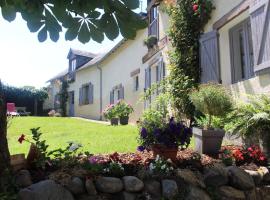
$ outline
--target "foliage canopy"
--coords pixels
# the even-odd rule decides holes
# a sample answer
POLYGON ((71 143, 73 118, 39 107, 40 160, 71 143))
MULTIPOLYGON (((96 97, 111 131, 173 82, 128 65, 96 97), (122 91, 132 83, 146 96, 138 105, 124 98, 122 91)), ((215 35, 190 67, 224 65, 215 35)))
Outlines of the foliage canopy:
POLYGON ((65 39, 70 41, 76 38, 82 43, 86 43, 90 41, 90 39, 100 43, 104 40, 104 34, 111 40, 115 39, 119 34, 128 39, 133 39, 136 35, 136 31, 145 27, 147 22, 138 14, 132 11, 140 6, 139 0, 75 0, 41 0, 43 1, 35 0, 0 0, 1 13, 4 19, 10 22, 16 18, 16 12, 21 13, 22 17, 27 23, 28 28, 32 32, 38 32, 38 39, 41 43, 46 40, 49 34, 50 39, 55 42, 59 39, 59 33, 62 32, 62 27, 66 28, 65 39))

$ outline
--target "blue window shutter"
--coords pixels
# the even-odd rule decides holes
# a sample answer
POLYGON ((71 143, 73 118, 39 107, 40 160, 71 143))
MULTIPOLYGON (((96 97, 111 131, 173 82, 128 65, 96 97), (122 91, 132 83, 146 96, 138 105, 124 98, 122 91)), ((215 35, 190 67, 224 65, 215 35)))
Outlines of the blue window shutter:
POLYGON ((113 89, 110 93, 110 104, 114 104, 114 91, 113 89))
POLYGON ((220 76, 219 55, 218 36, 218 32, 216 31, 212 31, 202 35, 200 39, 200 59, 201 77, 201 81, 202 83, 213 82, 221 82, 220 76))
POLYGON ((88 89, 89 87, 88 92, 88 102, 89 104, 93 104, 93 84, 91 83, 89 83, 89 85, 88 89))
POLYGON ((124 99, 124 88, 125 87, 121 86, 120 91, 120 99, 124 99))
POLYGON ((147 89, 148 83, 148 69, 145 69, 145 89, 147 89))
POLYGON ((251 26, 252 38, 254 54, 254 72, 257 73, 269 68, 270 66, 270 45, 269 47, 270 39, 270 11, 269 9, 270 5, 269 0, 259 0, 255 1, 251 1, 250 6, 250 14, 251 26))
POLYGON ((79 88, 79 105, 82 105, 82 88, 79 88))

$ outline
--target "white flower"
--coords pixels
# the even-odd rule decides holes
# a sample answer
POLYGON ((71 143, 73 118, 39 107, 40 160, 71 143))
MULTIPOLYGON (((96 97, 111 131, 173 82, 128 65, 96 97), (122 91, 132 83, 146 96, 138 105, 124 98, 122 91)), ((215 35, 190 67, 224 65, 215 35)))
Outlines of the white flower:
POLYGON ((80 146, 77 144, 73 144, 69 147, 69 151, 73 151, 77 150, 80 146))
POLYGON ((166 168, 165 164, 161 166, 161 169, 164 170, 166 168))

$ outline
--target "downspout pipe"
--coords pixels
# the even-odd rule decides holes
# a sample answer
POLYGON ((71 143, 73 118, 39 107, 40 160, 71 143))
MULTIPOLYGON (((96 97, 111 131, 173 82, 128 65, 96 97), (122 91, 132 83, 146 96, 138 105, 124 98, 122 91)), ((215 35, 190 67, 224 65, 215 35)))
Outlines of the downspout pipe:
POLYGON ((99 70, 100 82, 100 120, 102 120, 102 111, 103 103, 102 99, 103 87, 103 83, 102 85, 103 81, 102 80, 103 76, 102 69, 98 63, 97 68, 99 70))

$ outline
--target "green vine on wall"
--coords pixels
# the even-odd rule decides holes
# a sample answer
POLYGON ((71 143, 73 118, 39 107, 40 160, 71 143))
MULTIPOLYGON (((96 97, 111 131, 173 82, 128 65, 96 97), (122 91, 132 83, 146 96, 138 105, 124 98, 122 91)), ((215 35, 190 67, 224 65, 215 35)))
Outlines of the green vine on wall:
POLYGON ((179 114, 183 114, 187 117, 191 119, 193 118, 195 110, 189 98, 189 94, 191 90, 198 86, 200 79, 199 54, 199 39, 204 27, 210 19, 213 8, 213 3, 209 0, 179 0, 172 6, 170 6, 166 9, 170 17, 170 25, 169 36, 173 49, 170 53, 170 74, 169 79, 171 86, 171 93, 174 106, 179 114))
POLYGON ((61 82, 61 89, 59 93, 60 97, 60 102, 61 116, 66 117, 67 115, 67 109, 68 95, 69 81, 64 79, 61 82))

